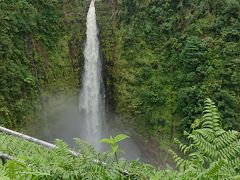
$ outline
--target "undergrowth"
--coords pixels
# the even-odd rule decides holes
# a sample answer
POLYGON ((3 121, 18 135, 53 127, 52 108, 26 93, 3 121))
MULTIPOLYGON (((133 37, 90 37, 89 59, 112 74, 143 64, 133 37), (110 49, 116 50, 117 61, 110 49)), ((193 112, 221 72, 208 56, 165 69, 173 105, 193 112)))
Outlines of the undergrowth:
POLYGON ((176 141, 182 154, 180 157, 176 152, 170 151, 176 163, 178 170, 174 170, 170 168, 164 170, 136 161, 128 162, 124 159, 120 159, 116 161, 114 153, 97 153, 93 147, 79 139, 75 139, 76 145, 74 151, 80 154, 78 157, 74 156, 66 143, 60 140, 56 140, 57 148, 49 149, 43 147, 24 140, 1 133, 0 136, 0 151, 15 158, 14 160, 10 160, 0 168, 1 179, 74 179, 135 179, 151 179, 155 180, 162 179, 170 180, 175 179, 197 179, 202 180, 217 179, 240 179, 240 133, 236 131, 225 131, 222 127, 222 121, 221 116, 215 105, 210 99, 206 99, 202 117, 196 120, 192 125, 192 133, 185 133, 189 144, 184 144, 177 140, 176 141))

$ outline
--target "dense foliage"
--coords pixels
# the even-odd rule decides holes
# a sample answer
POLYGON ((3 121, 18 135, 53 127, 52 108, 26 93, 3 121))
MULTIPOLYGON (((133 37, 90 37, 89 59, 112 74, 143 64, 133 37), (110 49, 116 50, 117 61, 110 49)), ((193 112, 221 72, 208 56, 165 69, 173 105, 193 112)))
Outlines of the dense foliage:
MULTIPOLYGON (((162 170, 153 167, 149 165, 140 163, 136 161, 129 163, 123 159, 115 160, 113 154, 101 153, 96 153, 92 147, 76 139, 77 144, 75 151, 79 153, 78 157, 73 156, 66 144, 61 141, 57 140, 57 148, 52 149, 48 149, 21 139, 17 138, 1 133, 0 136, 0 143, 1 141, 0 151, 11 155, 17 159, 9 161, 0 169, 2 179, 62 179, 151 179, 155 180, 164 179, 168 180, 177 179, 200 179, 198 180, 236 179, 240 179, 240 133, 236 131, 225 131, 222 127, 222 120, 218 111, 214 103, 210 99, 206 99, 202 118, 195 121, 192 125, 193 130, 191 134, 187 134, 189 141, 188 145, 183 144, 177 140, 180 149, 184 154, 184 159, 180 157, 172 151, 173 156, 180 169, 176 171, 172 169, 162 170)), ((126 138, 123 134, 114 138, 114 142, 126 138)), ((111 138, 103 140, 112 143, 111 138)))
POLYGON ((215 1, 201 0, 146 0, 142 1, 138 0, 119 0, 115 5, 115 12, 112 12, 113 27, 111 27, 114 34, 106 28, 102 28, 104 34, 108 33, 115 37, 115 40, 102 39, 102 41, 107 59, 107 73, 109 76, 108 83, 110 87, 113 87, 112 98, 115 100, 117 112, 125 113, 127 119, 132 118, 140 131, 151 136, 157 134, 164 139, 166 137, 172 139, 173 135, 179 132, 178 128, 186 130, 190 130, 191 123, 200 115, 204 97, 211 97, 217 104, 224 117, 224 127, 234 129, 240 129, 240 70, 240 4, 238 0, 219 0, 215 1), (112 51, 112 45, 116 46, 112 51))
MULTIPOLYGON (((97 16, 100 29, 101 46, 104 68, 104 79, 106 87, 106 96, 110 106, 115 111, 125 115, 128 122, 144 134, 153 137, 172 140, 175 135, 184 129, 188 141, 183 143, 176 141, 182 154, 171 151, 178 167, 176 171, 172 169, 160 170, 149 165, 140 163, 136 161, 129 163, 122 159, 118 160, 116 155, 117 143, 111 137, 109 142, 112 146, 114 154, 102 153, 96 153, 92 147, 78 140, 75 151, 80 153, 80 157, 74 157, 65 143, 57 140, 57 148, 49 149, 0 133, 0 152, 6 153, 17 159, 7 162, 0 170, 0 179, 170 179, 240 179, 240 136, 238 131, 240 126, 240 2, 236 0, 118 0, 102 0, 97 6, 97 16), (203 102, 204 97, 211 97, 219 108, 220 114, 214 103, 209 99, 203 102), (203 106, 204 110, 201 117, 203 106)), ((58 93, 78 89, 82 65, 82 49, 84 40, 86 13, 88 1, 81 0, 0 0, 0 125, 17 128, 16 127, 31 119, 41 110, 45 112, 44 105, 52 93, 57 97, 58 93)))
POLYGON ((186 159, 181 158, 177 154, 172 151, 173 156, 176 162, 179 167, 180 171, 184 171, 184 177, 188 178, 205 179, 240 179, 240 132, 232 130, 227 131, 223 130, 222 125, 222 120, 218 110, 213 102, 209 99, 205 100, 205 105, 201 119, 197 119, 192 125, 193 130, 191 134, 186 133, 189 141, 190 141, 189 145, 185 145, 177 140, 175 141, 179 144, 179 148, 183 153, 186 157, 186 159))
POLYGON ((10 127, 15 127, 34 117, 40 109, 44 110, 43 104, 47 102, 48 94, 56 94, 67 89, 69 91, 79 86, 79 68, 81 64, 82 51, 82 47, 85 31, 85 16, 86 2, 78 0, 69 2, 68 1, 42 0, 0 0, 0 88, 0 124, 10 127))

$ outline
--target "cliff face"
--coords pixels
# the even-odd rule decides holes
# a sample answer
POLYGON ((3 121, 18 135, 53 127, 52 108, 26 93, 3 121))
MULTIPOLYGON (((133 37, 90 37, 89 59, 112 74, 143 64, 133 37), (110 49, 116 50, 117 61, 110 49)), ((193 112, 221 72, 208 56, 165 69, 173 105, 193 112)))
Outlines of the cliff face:
POLYGON ((0 17, 1 26, 0 31, 0 38, 1 42, 0 47, 0 84, 1 88, 0 93, 0 123, 5 126, 14 127, 27 121, 34 118, 39 111, 44 109, 44 104, 50 95, 55 95, 72 91, 77 91, 79 88, 81 71, 83 63, 83 47, 85 36, 85 23, 87 7, 88 2, 79 0, 70 1, 66 0, 62 1, 7 1, 1 1, 0 6, 1 10, 0 17))
MULTIPOLYGON (((133 124, 140 131, 150 136, 155 135, 162 139, 166 138, 171 139, 178 132, 178 128, 189 130, 192 122, 201 115, 204 98, 209 97, 215 101, 226 120, 222 123, 228 128, 239 129, 240 125, 239 119, 240 115, 239 54, 239 37, 240 6, 238 1, 229 1, 221 0, 214 2, 197 0, 193 2, 160 0, 145 1, 125 0, 121 1, 111 0, 96 1, 97 20, 99 25, 105 87, 107 101, 111 110, 118 112, 127 117, 129 123, 133 124)), ((86 16, 89 2, 81 0, 47 1, 9 1, 5 0, 0 3, 1 12, 0 17, 0 88, 0 123, 9 126, 13 126, 33 118, 34 114, 44 108, 43 104, 47 101, 49 95, 73 91, 78 93, 83 65, 83 46, 85 38, 85 30, 86 16)))
MULTIPOLYGON (((0 47, 0 84, 1 88, 0 93, 0 124, 14 128, 32 119, 40 118, 36 116, 47 110, 43 107, 48 103, 50 97, 54 97, 58 98, 60 94, 78 94, 81 83, 81 78, 84 62, 83 51, 85 38, 86 22, 86 15, 90 1, 77 0, 49 1, 6 1, 0 3, 1 10, 0 19, 1 28, 0 29, 0 38, 1 42, 0 47)), ((107 96, 110 102, 114 102, 112 80, 110 73, 114 57, 112 58, 115 53, 115 42, 112 26, 113 22, 112 15, 115 6, 114 1, 97 2, 98 19, 101 31, 101 45, 104 67, 107 96)))
POLYGON ((146 1, 124 0, 122 1, 102 1, 97 4, 103 58, 105 63, 105 77, 107 92, 113 109, 127 117, 129 123, 134 123, 138 130, 147 135, 171 140, 174 135, 179 132, 178 128, 189 131, 191 123, 201 115, 204 99, 209 97, 217 103, 221 112, 226 119, 223 123, 226 128, 240 129, 240 96, 239 92, 240 84, 239 77, 240 70, 239 55, 239 47, 240 5, 238 1, 228 1, 222 0, 214 2, 206 1, 176 1, 160 0, 146 1))
POLYGON ((112 110, 115 110, 114 86, 113 82, 114 80, 112 74, 112 69, 113 65, 116 60, 116 56, 115 58, 116 52, 116 30, 114 26, 116 22, 115 16, 114 12, 116 7, 115 2, 114 0, 107 0, 96 3, 96 7, 97 19, 98 24, 100 33, 99 32, 100 38, 101 53, 103 64, 103 71, 104 77, 105 89, 107 104, 109 104, 109 108, 112 110))

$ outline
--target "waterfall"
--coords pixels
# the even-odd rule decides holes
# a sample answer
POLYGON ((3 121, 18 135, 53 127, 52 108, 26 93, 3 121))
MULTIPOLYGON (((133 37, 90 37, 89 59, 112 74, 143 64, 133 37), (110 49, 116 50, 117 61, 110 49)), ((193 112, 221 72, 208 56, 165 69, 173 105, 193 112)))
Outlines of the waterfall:
POLYGON ((84 66, 84 71, 82 84, 82 88, 80 94, 80 99, 79 108, 81 115, 84 119, 84 132, 85 140, 99 150, 100 149, 100 145, 99 141, 101 137, 104 115, 104 99, 102 77, 101 60, 100 58, 99 47, 98 30, 96 20, 95 8, 94 4, 95 0, 92 0, 88 11, 87 18, 87 23, 86 40, 84 52, 85 63, 84 66))

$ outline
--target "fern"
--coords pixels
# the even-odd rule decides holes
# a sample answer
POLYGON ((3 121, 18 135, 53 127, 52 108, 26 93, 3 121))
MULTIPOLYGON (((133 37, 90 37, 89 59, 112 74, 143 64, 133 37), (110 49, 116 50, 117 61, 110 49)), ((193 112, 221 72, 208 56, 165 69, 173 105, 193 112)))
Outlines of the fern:
POLYGON ((120 158, 117 164, 115 160, 113 154, 95 152, 94 148, 83 141, 75 138, 76 146, 74 150, 80 154, 78 157, 73 156, 70 152, 67 144, 60 140, 56 140, 56 144, 57 148, 53 149, 47 149, 30 142, 4 134, 0 134, 0 143, 1 141, 0 151, 7 153, 15 157, 17 160, 8 161, 1 170, 3 175, 12 179, 42 179, 46 180, 59 179, 86 179, 90 180, 101 179, 148 179, 157 171, 152 166, 143 164, 137 162, 129 164, 126 160, 120 158))
POLYGON ((202 118, 191 127, 198 128, 200 129, 194 129, 191 134, 187 134, 187 138, 192 142, 190 145, 183 145, 180 141, 176 141, 179 146, 179 150, 186 155, 186 152, 190 152, 185 159, 177 155, 177 153, 170 151, 178 167, 183 171, 182 166, 189 168, 183 172, 191 177, 191 175, 197 179, 205 179, 218 178, 226 179, 229 177, 236 177, 240 171, 240 163, 239 159, 240 155, 240 139, 239 132, 235 131, 225 131, 222 127, 222 120, 220 114, 217 109, 214 103, 210 99, 206 99, 202 118))
POLYGON ((67 144, 60 140, 56 140, 56 148, 52 149, 48 149, 38 145, 19 138, 10 136, 0 132, 0 151, 13 156, 15 160, 8 161, 5 165, 0 168, 1 179, 31 179, 44 180, 65 179, 73 180, 84 179, 93 180, 97 179, 102 180, 114 179, 119 180, 123 179, 140 180, 151 179, 155 180, 162 179, 168 180, 177 179, 185 180, 186 179, 197 179, 201 180, 218 179, 239 179, 240 169, 240 134, 236 131, 225 131, 222 127, 222 119, 214 103, 210 99, 206 99, 202 117, 191 126, 195 129, 190 133, 185 133, 190 143, 185 144, 176 139, 175 142, 184 157, 173 151, 170 151, 180 171, 175 171, 172 169, 160 170, 149 165, 134 161, 130 163, 123 159, 119 159, 117 163, 112 153, 97 153, 92 146, 79 139, 75 139, 76 145, 74 150, 79 156, 73 156, 67 144))

